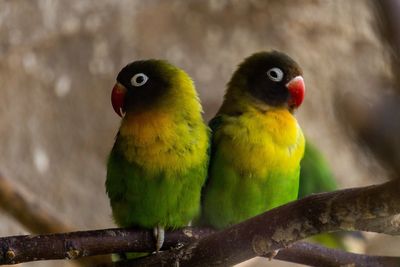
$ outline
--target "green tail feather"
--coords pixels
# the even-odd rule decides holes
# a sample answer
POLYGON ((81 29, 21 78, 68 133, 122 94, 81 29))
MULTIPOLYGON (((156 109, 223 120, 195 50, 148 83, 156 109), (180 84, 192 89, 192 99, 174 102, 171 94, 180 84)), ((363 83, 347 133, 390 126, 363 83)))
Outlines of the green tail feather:
MULTIPOLYGON (((302 198, 313 193, 327 192, 337 190, 337 184, 331 169, 321 152, 312 144, 307 140, 305 149, 305 153, 301 163, 299 194, 299 198, 302 198)), ((325 233, 314 236, 308 239, 311 242, 317 243, 327 247, 346 250, 350 249, 349 245, 345 242, 346 237, 353 237, 359 240, 362 240, 362 235, 355 235, 354 233, 342 232, 336 232, 334 233, 325 233)))
POLYGON ((144 257, 150 254, 151 253, 145 252, 129 252, 125 253, 122 253, 112 254, 111 258, 112 260, 112 262, 116 262, 133 259, 144 257))
POLYGON ((305 149, 305 153, 303 158, 301 162, 300 181, 299 190, 299 198, 302 198, 313 193, 325 192, 332 191, 337 189, 337 184, 333 174, 327 162, 324 157, 318 149, 307 140, 305 149))

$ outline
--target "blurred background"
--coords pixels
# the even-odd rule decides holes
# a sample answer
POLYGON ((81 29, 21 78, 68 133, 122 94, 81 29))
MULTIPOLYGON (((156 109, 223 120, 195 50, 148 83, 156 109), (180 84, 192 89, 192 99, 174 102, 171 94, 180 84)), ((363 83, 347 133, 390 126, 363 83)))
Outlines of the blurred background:
MULTIPOLYGON (((382 24, 376 16, 377 6, 366 0, 305 0, 301 1, 281 0, 227 1, 223 0, 191 1, 170 0, 130 1, 99 0, 95 1, 19 0, 0 0, 0 172, 3 177, 72 229, 84 230, 114 227, 104 186, 107 156, 113 144, 120 120, 111 107, 110 94, 118 71, 130 61, 151 58, 163 58, 184 69, 193 77, 204 108, 204 117, 207 121, 214 115, 222 100, 226 83, 236 67, 244 58, 257 51, 275 49, 289 53, 303 68, 306 85, 306 100, 296 115, 307 137, 324 154, 341 188, 379 183, 388 179, 391 171, 382 161, 378 161, 371 150, 367 150, 354 125, 365 117, 361 111, 371 109, 383 99, 396 99, 395 82, 393 71, 393 52, 382 33, 382 24)), ((365 242, 352 247, 353 251, 384 255, 398 255, 399 239, 367 233, 365 242)), ((0 213, 0 236, 26 234, 31 232, 5 211, 0 213)), ((65 261, 22 264, 21 266, 70 266, 65 261)), ((384 118, 399 128, 400 113, 393 112, 384 118)), ((266 262, 266 266, 277 266, 278 261, 266 262)), ((247 266, 255 266, 262 263, 253 261, 247 266)), ((282 266, 295 266, 294 264, 278 263, 282 266)), ((393 102, 397 108, 400 102, 393 102)))

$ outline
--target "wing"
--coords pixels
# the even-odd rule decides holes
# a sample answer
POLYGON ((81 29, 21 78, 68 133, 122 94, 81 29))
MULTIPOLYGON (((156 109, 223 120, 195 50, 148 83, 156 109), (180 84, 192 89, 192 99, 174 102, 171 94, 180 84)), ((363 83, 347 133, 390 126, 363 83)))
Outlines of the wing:
POLYGON ((303 158, 301 162, 300 181, 299 194, 299 198, 306 196, 313 193, 332 191, 337 189, 336 181, 332 172, 328 164, 323 156, 319 150, 307 140, 305 149, 305 153, 303 158))

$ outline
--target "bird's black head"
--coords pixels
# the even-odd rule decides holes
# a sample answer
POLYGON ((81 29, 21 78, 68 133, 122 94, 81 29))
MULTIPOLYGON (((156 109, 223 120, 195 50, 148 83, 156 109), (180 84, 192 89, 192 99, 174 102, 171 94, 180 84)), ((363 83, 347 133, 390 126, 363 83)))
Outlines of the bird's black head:
POLYGON ((273 107, 287 106, 291 109, 296 108, 302 103, 304 96, 304 83, 302 77, 302 71, 298 64, 286 54, 275 51, 270 52, 262 52, 256 53, 246 59, 239 66, 232 79, 229 84, 230 87, 235 86, 240 87, 248 91, 249 94, 259 101, 273 107))
POLYGON ((182 75, 180 69, 163 60, 143 60, 133 62, 124 67, 119 73, 117 77, 117 82, 112 92, 112 102, 115 112, 121 116, 127 111, 135 109, 139 110, 155 103, 171 90, 174 76, 182 75))

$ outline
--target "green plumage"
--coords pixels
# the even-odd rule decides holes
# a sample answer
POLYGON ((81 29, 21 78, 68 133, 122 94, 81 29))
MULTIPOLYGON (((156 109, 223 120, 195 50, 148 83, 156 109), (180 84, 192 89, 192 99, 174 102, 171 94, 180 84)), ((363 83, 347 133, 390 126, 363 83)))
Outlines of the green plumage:
MULTIPOLYGON (((192 80, 185 72, 165 61, 157 60, 135 61, 122 69, 118 76, 112 99, 114 110, 119 114, 126 110, 126 114, 122 120, 121 125, 108 160, 107 169, 106 190, 109 197, 115 222, 122 227, 139 227, 149 229, 157 228, 164 229, 172 229, 187 226, 200 212, 200 194, 207 175, 209 138, 208 128, 203 122, 201 114, 202 110, 192 80)), ((156 235, 157 243, 161 248, 163 240, 163 233, 156 235)))
POLYGON ((307 141, 306 144, 304 156, 301 162, 300 182, 299 191, 299 198, 302 198, 313 193, 327 192, 332 191, 337 189, 337 185, 331 170, 328 164, 323 156, 314 145, 307 141))
POLYGON ((129 162, 123 155, 123 152, 117 150, 124 145, 116 144, 111 153, 108 164, 108 172, 106 185, 109 197, 112 205, 114 218, 118 225, 127 227, 137 226, 147 228, 152 228, 159 224, 168 228, 177 228, 185 226, 199 213, 199 207, 200 191, 205 179, 206 173, 206 163, 184 170, 178 174, 174 173, 169 173, 168 170, 162 170, 157 173, 149 173, 144 168, 133 162, 129 162))
MULTIPOLYGON (((204 191, 203 204, 203 223, 211 225, 217 228, 223 228, 227 226, 235 224, 270 209, 291 201, 297 198, 298 188, 299 167, 282 169, 278 167, 269 169, 264 176, 257 175, 257 170, 251 171, 244 171, 239 167, 232 164, 231 157, 232 155, 243 160, 243 162, 251 162, 250 155, 241 149, 235 150, 233 139, 227 140, 227 135, 219 139, 214 137, 213 142, 208 182, 204 191)), ((212 121, 212 130, 214 134, 221 130, 212 121)), ((257 144, 248 144, 250 153, 252 145, 257 146, 257 144)))
POLYGON ((296 63, 286 55, 276 52, 262 52, 249 57, 241 64, 229 83, 223 104, 216 116, 210 123, 212 131, 212 141, 208 181, 203 192, 203 208, 201 224, 206 224, 218 228, 224 228, 296 199, 298 194, 300 163, 304 150, 304 138, 301 130, 289 107, 291 99, 286 85, 295 78, 299 79, 301 71, 296 63), (273 77, 269 78, 266 73, 275 72, 273 77), (283 77, 279 77, 281 71, 283 77))

